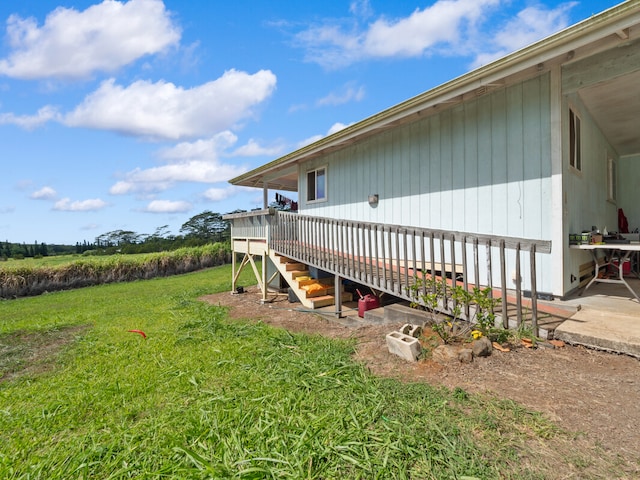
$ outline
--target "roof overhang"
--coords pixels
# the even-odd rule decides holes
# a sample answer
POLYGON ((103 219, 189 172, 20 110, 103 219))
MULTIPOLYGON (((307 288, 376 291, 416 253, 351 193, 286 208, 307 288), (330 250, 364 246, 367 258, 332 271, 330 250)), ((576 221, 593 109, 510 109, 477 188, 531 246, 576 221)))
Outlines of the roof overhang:
MULTIPOLYGON (((573 62, 619 45, 625 45, 640 37, 640 1, 629 0, 524 48, 387 109, 328 136, 230 180, 235 185, 293 191, 297 190, 297 173, 299 164, 348 146, 375 134, 435 113, 467 99, 471 96, 478 96, 505 85, 515 79, 524 78, 548 69, 555 65, 573 62)), ((606 93, 601 90, 597 95, 606 93)))

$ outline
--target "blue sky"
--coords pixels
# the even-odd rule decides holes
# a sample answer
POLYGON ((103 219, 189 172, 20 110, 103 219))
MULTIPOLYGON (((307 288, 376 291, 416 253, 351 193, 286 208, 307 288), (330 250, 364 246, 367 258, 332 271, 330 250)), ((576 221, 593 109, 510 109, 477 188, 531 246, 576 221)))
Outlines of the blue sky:
POLYGON ((135 0, 124 1, 7 0, 0 2, 0 241, 74 244, 120 228, 148 235, 165 225, 175 235, 186 220, 205 210, 224 213, 237 209, 262 207, 262 191, 229 186, 229 179, 418 94, 619 3, 615 0, 579 1, 521 0, 309 0, 305 1, 135 0))

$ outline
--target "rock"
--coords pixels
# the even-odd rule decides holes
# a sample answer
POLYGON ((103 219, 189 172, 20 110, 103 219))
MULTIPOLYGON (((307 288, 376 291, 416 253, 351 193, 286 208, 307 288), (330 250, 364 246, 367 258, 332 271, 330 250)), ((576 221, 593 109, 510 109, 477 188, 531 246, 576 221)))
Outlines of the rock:
POLYGON ((461 363, 472 363, 473 359, 473 351, 470 349, 461 349, 458 353, 458 358, 461 363))
POLYGON ((451 345, 441 345, 432 350, 432 359, 438 363, 445 365, 449 363, 458 362, 458 349, 451 345))
POLYGON ((491 355, 492 351, 492 342, 486 337, 482 337, 472 342, 472 350, 474 357, 486 357, 491 355))

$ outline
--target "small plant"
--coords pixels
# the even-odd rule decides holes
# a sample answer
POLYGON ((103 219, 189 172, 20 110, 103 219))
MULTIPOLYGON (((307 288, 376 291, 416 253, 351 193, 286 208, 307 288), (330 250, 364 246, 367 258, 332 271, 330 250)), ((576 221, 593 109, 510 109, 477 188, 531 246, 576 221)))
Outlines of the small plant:
POLYGON ((459 340, 463 341, 469 338, 470 327, 469 323, 459 319, 451 321, 441 319, 433 324, 432 328, 442 340, 445 344, 449 344, 459 340))
POLYGON ((432 321, 436 322, 436 315, 438 311, 439 302, 443 295, 446 288, 446 284, 428 275, 424 271, 422 277, 416 277, 414 283, 411 287, 411 296, 415 299, 410 305, 415 308, 420 307, 424 307, 430 314, 432 321))
POLYGON ((501 327, 496 327, 495 320, 495 307, 497 307, 501 300, 500 298, 493 298, 491 295, 491 288, 489 287, 482 289, 474 287, 472 296, 472 302, 476 305, 475 320, 477 330, 494 341, 499 341, 497 337, 508 336, 507 330, 501 327))
POLYGON ((455 388, 452 393, 452 396, 458 400, 467 400, 469 399, 469 395, 463 388, 459 387, 455 387, 455 388))
POLYGON ((411 288, 412 298, 413 296, 412 307, 424 307, 430 314, 433 325, 433 329, 440 337, 444 343, 450 343, 460 339, 465 340, 475 339, 485 336, 494 341, 506 341, 509 335, 508 330, 496 326, 495 309, 502 299, 491 296, 491 287, 481 288, 475 286, 471 292, 459 285, 448 286, 445 279, 437 279, 424 272, 421 277, 416 278, 411 288), (470 318, 464 318, 472 305, 476 307, 470 318), (450 318, 443 319, 436 314, 446 311, 450 318))

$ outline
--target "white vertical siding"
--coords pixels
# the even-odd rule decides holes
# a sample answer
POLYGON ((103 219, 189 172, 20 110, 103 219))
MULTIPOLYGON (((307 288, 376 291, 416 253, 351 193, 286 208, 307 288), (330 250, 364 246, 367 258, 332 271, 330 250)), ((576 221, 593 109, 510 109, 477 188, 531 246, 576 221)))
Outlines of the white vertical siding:
MULTIPOLYGON (((615 151, 608 142, 577 95, 570 95, 563 106, 565 139, 567 136, 569 107, 580 117, 582 148, 582 172, 577 172, 568 166, 568 161, 564 162, 565 193, 567 201, 565 207, 565 221, 568 226, 568 234, 590 229, 594 225, 603 230, 605 226, 611 231, 617 231, 617 212, 618 204, 622 206, 620 197, 617 204, 607 200, 607 160, 608 152, 617 158, 615 151)), ((585 252, 570 250, 564 245, 568 252, 565 268, 566 275, 579 276, 580 265, 591 260, 590 255, 585 252)), ((628 188, 632 193, 638 189, 632 178, 625 178, 617 190, 621 192, 628 188)), ((568 158, 568 142, 564 142, 565 153, 564 158, 568 158)))
POLYGON ((523 217, 525 210, 523 191, 524 174, 523 165, 523 119, 524 115, 522 101, 522 84, 511 87, 507 91, 507 157, 507 228, 506 235, 519 237, 523 235, 523 217))
MULTIPOLYGON (((433 116, 428 122, 430 126, 429 145, 429 159, 428 157, 430 176, 429 183, 426 187, 425 192, 436 192, 440 190, 441 186, 441 173, 443 169, 447 167, 441 160, 440 135, 441 125, 440 116, 433 116)), ((418 226, 431 226, 442 225, 443 206, 443 200, 441 195, 424 195, 426 201, 429 202, 429 216, 421 218, 422 224, 418 226)))
POLYGON ((493 205, 493 199, 494 189, 493 182, 493 159, 492 130, 491 126, 492 122, 492 96, 483 96, 478 100, 477 119, 478 125, 476 138, 478 153, 477 171, 478 185, 478 199, 476 207, 477 215, 476 232, 482 224, 493 230, 494 226, 494 221, 491 214, 491 209, 485 207, 488 205, 493 205))
POLYGON ((491 231, 505 234, 508 230, 507 202, 508 198, 507 140, 507 99, 505 89, 491 95, 491 120, 490 124, 491 134, 490 146, 492 159, 491 165, 491 182, 486 185, 491 191, 492 205, 498 205, 502 203, 503 208, 496 211, 491 210, 487 213, 491 216, 491 231))
MULTIPOLYGON (((328 202, 310 204, 300 203, 303 213, 340 218, 539 239, 549 239, 550 193, 550 90, 549 75, 545 74, 457 105, 414 122, 371 137, 357 144, 308 163, 310 168, 328 164, 328 202), (379 205, 373 209, 367 202, 368 194, 379 193, 379 205)), ((540 291, 551 291, 552 286, 543 279, 540 291)), ((307 168, 302 167, 300 175, 300 185, 304 185, 307 168)))

